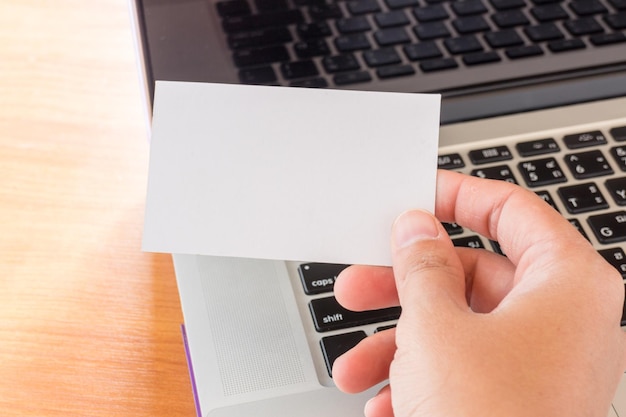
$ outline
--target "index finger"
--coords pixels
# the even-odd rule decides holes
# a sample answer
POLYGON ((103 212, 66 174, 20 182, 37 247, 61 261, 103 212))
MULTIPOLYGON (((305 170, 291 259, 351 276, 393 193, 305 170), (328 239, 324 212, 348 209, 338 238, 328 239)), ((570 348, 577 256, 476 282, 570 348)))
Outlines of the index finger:
POLYGON ((548 254, 551 262, 561 250, 570 254, 580 250, 595 251, 576 229, 554 209, 532 192, 516 185, 501 181, 482 179, 449 171, 439 170, 438 175, 435 213, 441 221, 455 222, 499 243, 509 259, 517 266, 528 256, 528 262, 537 262, 543 255, 548 254))

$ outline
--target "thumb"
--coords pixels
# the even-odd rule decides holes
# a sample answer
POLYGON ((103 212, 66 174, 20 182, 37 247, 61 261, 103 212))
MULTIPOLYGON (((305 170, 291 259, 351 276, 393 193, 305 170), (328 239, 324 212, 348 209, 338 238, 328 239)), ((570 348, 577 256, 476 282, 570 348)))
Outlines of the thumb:
POLYGON ((440 222, 430 213, 420 210, 412 210, 401 214, 394 223, 391 236, 392 257, 395 280, 403 315, 411 317, 424 314, 430 315, 434 313, 440 314, 450 309, 470 311, 465 292, 465 276, 462 264, 449 237, 440 222))

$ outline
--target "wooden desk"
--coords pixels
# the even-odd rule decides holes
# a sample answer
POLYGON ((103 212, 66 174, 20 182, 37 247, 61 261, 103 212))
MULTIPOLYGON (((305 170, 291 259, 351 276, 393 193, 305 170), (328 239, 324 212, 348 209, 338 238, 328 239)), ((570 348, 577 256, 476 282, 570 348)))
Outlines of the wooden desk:
POLYGON ((148 156, 147 133, 127 0, 3 0, 0 4, 0 410, 1 416, 195 416, 179 326, 182 318, 170 256, 143 254, 140 249, 148 156))

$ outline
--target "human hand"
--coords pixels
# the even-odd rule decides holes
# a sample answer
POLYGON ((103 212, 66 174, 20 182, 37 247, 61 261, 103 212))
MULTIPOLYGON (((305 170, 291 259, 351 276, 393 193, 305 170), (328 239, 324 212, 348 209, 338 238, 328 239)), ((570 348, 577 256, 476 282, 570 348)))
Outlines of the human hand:
POLYGON ((392 229, 391 241, 393 268, 353 266, 343 271, 335 284, 336 298, 347 308, 354 310, 378 309, 400 304, 403 310, 395 329, 376 333, 336 360, 332 371, 337 387, 347 392, 359 392, 388 379, 389 383, 365 407, 366 417, 508 416, 592 416, 605 417, 626 364, 626 337, 619 326, 625 290, 621 277, 564 218, 534 194, 508 183, 479 179, 441 170, 437 181, 436 216, 443 221, 456 222, 500 243, 507 257, 482 250, 454 247, 441 224, 431 214, 421 211, 406 212, 397 219, 392 229))

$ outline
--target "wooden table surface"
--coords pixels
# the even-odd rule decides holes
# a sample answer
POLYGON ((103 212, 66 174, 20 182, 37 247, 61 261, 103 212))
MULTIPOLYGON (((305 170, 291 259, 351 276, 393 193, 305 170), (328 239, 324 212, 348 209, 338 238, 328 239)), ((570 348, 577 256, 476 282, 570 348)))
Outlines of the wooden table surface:
POLYGON ((127 0, 1 0, 0 5, 0 416, 195 416, 179 326, 182 316, 170 256, 142 253, 140 248, 148 159, 147 127, 127 0))

